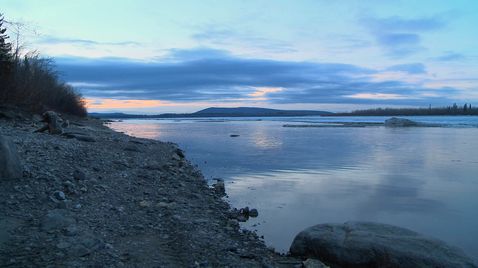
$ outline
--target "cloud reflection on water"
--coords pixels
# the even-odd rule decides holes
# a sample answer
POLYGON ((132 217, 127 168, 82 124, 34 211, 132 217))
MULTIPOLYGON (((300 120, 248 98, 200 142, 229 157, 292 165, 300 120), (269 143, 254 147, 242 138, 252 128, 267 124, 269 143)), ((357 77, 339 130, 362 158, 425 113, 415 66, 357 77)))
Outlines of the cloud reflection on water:
POLYGON ((478 148, 478 128, 423 128, 391 129, 382 127, 354 128, 282 128, 283 121, 237 121, 221 122, 185 120, 178 122, 166 121, 118 122, 117 127, 135 135, 175 142, 185 149, 187 157, 201 168, 206 178, 221 177, 225 179, 230 202, 237 207, 247 206, 259 209, 260 216, 244 224, 265 236, 266 243, 286 252, 294 236, 304 228, 318 223, 354 220, 378 221, 405 227, 446 241, 463 248, 472 256, 478 256, 478 246, 473 238, 478 236, 478 218, 476 214, 478 186, 475 176, 478 170, 478 156, 473 148, 478 148), (241 134, 236 138, 229 137, 234 133, 241 134))

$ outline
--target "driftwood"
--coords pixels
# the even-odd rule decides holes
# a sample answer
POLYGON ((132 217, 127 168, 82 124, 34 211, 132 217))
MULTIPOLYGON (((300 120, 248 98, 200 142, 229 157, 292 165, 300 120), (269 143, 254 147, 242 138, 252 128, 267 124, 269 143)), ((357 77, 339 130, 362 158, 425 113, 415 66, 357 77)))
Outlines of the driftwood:
POLYGON ((43 132, 47 130, 51 134, 56 134, 58 135, 63 134, 63 128, 67 128, 69 124, 68 120, 63 121, 60 116, 56 113, 52 111, 47 111, 42 115, 43 119, 41 121, 46 123, 46 125, 45 125, 39 129, 38 129, 34 132, 43 132))

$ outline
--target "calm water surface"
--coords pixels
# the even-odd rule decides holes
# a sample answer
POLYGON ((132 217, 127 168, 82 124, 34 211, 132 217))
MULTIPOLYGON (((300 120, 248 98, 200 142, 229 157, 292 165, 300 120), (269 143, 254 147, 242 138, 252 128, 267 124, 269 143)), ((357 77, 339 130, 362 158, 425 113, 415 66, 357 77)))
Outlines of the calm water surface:
POLYGON ((355 220, 383 222, 404 227, 435 237, 462 248, 471 256, 478 260, 478 117, 413 117, 416 121, 445 124, 449 127, 419 128, 387 128, 382 126, 359 128, 286 128, 283 124, 314 124, 322 122, 384 122, 385 117, 298 117, 294 118, 238 118, 159 120, 129 120, 111 123, 112 128, 136 136, 175 142, 186 151, 187 158, 199 166, 207 179, 220 177, 225 179, 229 202, 236 207, 248 206, 258 208, 260 215, 244 224, 246 228, 257 230, 260 235, 264 235, 266 243, 281 251, 287 251, 295 235, 304 228, 320 223, 355 220), (240 134, 235 139, 229 134, 240 134))

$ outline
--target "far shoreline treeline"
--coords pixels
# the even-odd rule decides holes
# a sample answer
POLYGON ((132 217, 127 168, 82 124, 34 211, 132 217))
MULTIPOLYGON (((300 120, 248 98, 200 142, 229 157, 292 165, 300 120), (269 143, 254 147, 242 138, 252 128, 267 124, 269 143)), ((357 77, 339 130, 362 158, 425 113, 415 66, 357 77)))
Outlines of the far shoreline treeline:
POLYGON ((192 113, 185 113, 179 114, 171 113, 151 115, 137 114, 113 113, 89 113, 90 116, 98 118, 111 119, 139 119, 168 118, 190 118, 213 117, 282 117, 305 116, 315 116, 328 114, 332 114, 331 112, 323 111, 301 110, 281 110, 264 108, 254 107, 241 107, 231 108, 211 107, 192 113))
POLYGON ((193 113, 174 114, 174 113, 148 115, 144 114, 130 114, 118 112, 106 113, 99 113, 97 112, 89 113, 90 116, 103 119, 153 119, 160 118, 164 119, 173 118, 190 118, 213 117, 286 117, 309 116, 461 116, 465 115, 478 116, 478 107, 472 107, 470 103, 463 106, 454 105, 445 107, 411 108, 381 108, 362 110, 358 110, 350 112, 336 113, 324 111, 300 110, 278 110, 265 108, 251 107, 224 108, 212 107, 193 113))
POLYGON ((351 112, 341 113, 336 113, 323 116, 453 116, 474 115, 478 115, 478 107, 473 107, 469 104, 466 103, 462 106, 460 106, 455 103, 451 106, 441 107, 435 107, 433 108, 430 106, 426 108, 380 108, 360 110, 356 110, 351 112))

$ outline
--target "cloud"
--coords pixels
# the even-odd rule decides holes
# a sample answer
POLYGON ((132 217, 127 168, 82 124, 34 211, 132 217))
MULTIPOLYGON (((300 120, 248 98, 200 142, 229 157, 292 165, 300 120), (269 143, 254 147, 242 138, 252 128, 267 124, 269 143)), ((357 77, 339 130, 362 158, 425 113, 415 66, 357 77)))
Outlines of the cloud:
POLYGON ((421 63, 412 63, 408 64, 404 64, 394 65, 387 68, 384 70, 389 71, 402 72, 410 74, 423 74, 427 73, 425 65, 421 63))
POLYGON ((391 34, 381 34, 377 36, 377 40, 378 40, 380 44, 387 46, 398 46, 398 47, 402 46, 413 45, 413 46, 418 45, 420 41, 420 37, 418 34, 400 33, 393 33, 391 34))
POLYGON ((377 42, 386 50, 388 55, 394 57, 401 57, 410 55, 418 52, 424 49, 420 45, 420 37, 418 34, 402 33, 381 33, 376 36, 377 42))
POLYGON ((208 41, 217 42, 219 43, 224 41, 225 40, 230 38, 231 36, 236 34, 232 29, 223 27, 213 26, 212 26, 197 32, 192 35, 193 39, 199 40, 202 41, 208 41))
POLYGON ((395 17, 383 18, 362 18, 360 21, 369 31, 375 38, 377 43, 383 48, 388 56, 395 58, 409 56, 425 49, 421 44, 421 34, 427 32, 439 30, 443 28, 447 25, 447 21, 444 16, 437 16, 425 18, 410 19, 394 16, 395 17))
POLYGON ((380 32, 384 32, 388 31, 393 32, 421 32, 438 30, 444 28, 447 24, 444 18, 440 16, 436 16, 427 18, 411 19, 407 19, 397 16, 386 18, 372 18, 362 19, 363 23, 364 23, 374 31, 380 32))
POLYGON ((397 94, 377 93, 358 93, 350 95, 343 96, 347 98, 359 99, 378 100, 390 100, 409 99, 414 99, 417 97, 408 97, 401 95, 397 94))
POLYGON ((238 44, 242 47, 256 48, 275 53, 288 53, 296 51, 290 44, 280 41, 255 35, 249 32, 241 32, 225 26, 208 25, 190 36, 201 44, 220 46, 226 46, 230 45, 237 46, 238 44))
MULTIPOLYGON (((64 58, 56 60, 65 80, 74 83, 86 97, 125 100, 156 100, 174 102, 218 101, 222 102, 253 101, 258 98, 263 101, 273 104, 314 103, 364 103, 399 104, 449 103, 450 99, 457 90, 453 88, 427 88, 422 85, 393 80, 376 82, 373 78, 379 71, 348 64, 267 60, 261 59, 241 58, 230 54, 225 51, 216 51, 202 48, 197 50, 175 50, 162 61, 149 62, 115 58, 101 59, 64 58), (205 50, 210 57, 197 57, 205 50), (436 97, 423 97, 427 95, 436 97)), ((421 73, 426 68, 419 63, 392 66, 390 69, 408 73, 421 73)))
POLYGON ((255 87, 256 91, 255 91, 247 95, 254 98, 255 99, 266 100, 265 96, 270 93, 280 92, 284 90, 283 88, 275 87, 255 87))
POLYGON ((132 41, 112 42, 101 42, 93 40, 85 39, 67 38, 63 38, 51 36, 44 36, 39 38, 36 42, 36 43, 41 44, 48 44, 52 45, 61 44, 70 44, 82 46, 95 46, 99 45, 118 46, 140 45, 140 43, 132 41))
POLYGON ((458 61, 463 60, 466 58, 463 54, 454 52, 447 52, 441 56, 433 58, 434 60, 439 61, 447 62, 452 61, 458 61))
POLYGON ((127 100, 105 99, 90 99, 86 98, 85 101, 87 107, 95 109, 115 109, 122 108, 120 109, 137 108, 147 108, 168 105, 168 103, 156 100, 127 100))
POLYGON ((195 49, 170 49, 166 51, 168 53, 164 56, 157 59, 163 62, 168 61, 176 62, 179 61, 189 61, 205 59, 219 59, 230 58, 234 56, 228 51, 226 50, 217 49, 213 49, 205 47, 200 47, 195 49))

